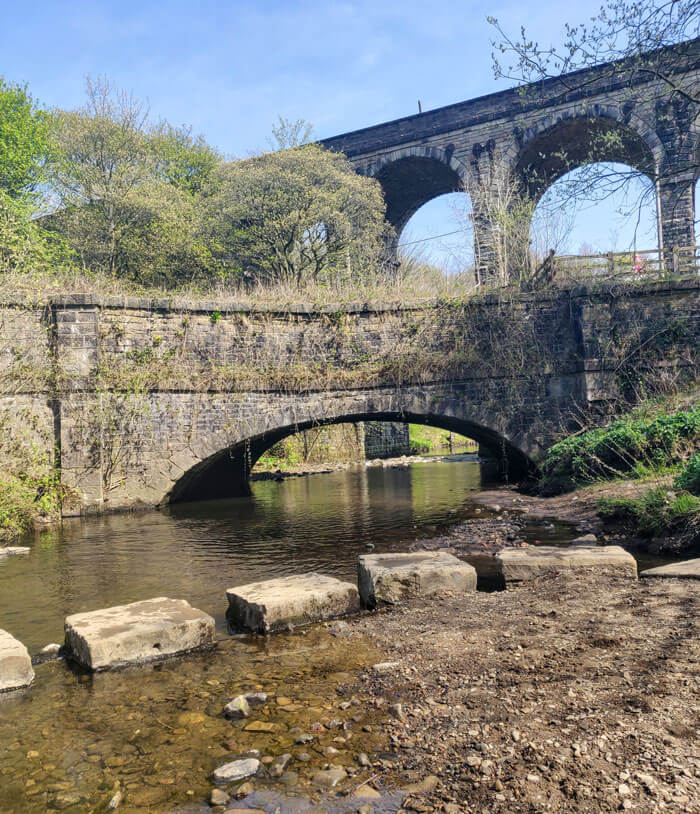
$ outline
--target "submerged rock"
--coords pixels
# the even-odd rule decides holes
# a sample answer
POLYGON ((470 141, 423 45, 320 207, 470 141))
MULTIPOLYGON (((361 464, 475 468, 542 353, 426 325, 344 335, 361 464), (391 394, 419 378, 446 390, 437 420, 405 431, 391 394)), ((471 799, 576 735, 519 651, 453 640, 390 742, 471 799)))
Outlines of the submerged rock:
POLYGON ((224 708, 224 714, 227 718, 236 719, 247 718, 250 714, 250 707, 246 696, 240 695, 229 702, 224 708))
POLYGON ((347 774, 345 770, 339 767, 335 767, 325 770, 320 770, 315 772, 312 777, 312 782, 318 785, 330 788, 334 787, 340 782, 346 778, 347 774))
POLYGON ((259 770, 261 764, 259 760, 252 758, 237 760, 218 767, 213 773, 213 779, 217 782, 223 783, 234 782, 238 780, 243 780, 256 774, 259 770))

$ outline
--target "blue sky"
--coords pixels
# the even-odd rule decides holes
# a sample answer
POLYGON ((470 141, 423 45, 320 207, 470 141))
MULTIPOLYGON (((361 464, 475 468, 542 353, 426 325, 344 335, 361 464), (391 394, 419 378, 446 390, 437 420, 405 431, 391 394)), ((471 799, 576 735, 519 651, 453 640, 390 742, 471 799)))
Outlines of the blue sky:
MULTIPOLYGON (((0 73, 8 80, 28 83, 32 92, 44 105, 69 108, 82 103, 85 76, 103 74, 150 103, 152 114, 178 124, 189 124, 223 152, 237 157, 264 148, 277 115, 313 122, 315 136, 324 137, 416 112, 419 98, 425 110, 491 92, 505 86, 494 82, 490 58, 493 30, 486 21, 487 15, 497 16, 507 30, 515 32, 523 23, 535 39, 558 42, 564 22, 572 17, 572 5, 546 1, 525 5, 521 2, 427 2, 370 0, 279 2, 264 0, 257 2, 137 2, 18 2, 0 0, 0 73)), ((624 248, 625 234, 616 236, 617 246, 609 246, 615 206, 599 206, 578 214, 572 248, 595 232, 597 238, 584 241, 601 249, 624 248)), ((458 228, 449 204, 439 200, 421 210, 409 225, 403 239, 419 239, 458 228)), ((594 14, 601 0, 580 0, 575 6, 576 19, 594 14)), ((451 251, 442 241, 428 241, 426 251, 444 259, 451 251)))

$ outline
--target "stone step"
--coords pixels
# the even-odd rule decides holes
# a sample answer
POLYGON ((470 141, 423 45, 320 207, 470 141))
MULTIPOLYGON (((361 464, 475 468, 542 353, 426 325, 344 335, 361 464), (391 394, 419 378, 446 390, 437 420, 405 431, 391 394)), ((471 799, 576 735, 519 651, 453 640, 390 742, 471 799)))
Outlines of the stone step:
POLYGON ((285 577, 230 588, 226 592, 229 605, 228 616, 231 623, 235 628, 265 634, 289 627, 317 622, 358 612, 360 608, 358 592, 355 586, 332 577, 312 572, 308 574, 285 577))
POLYGON ((31 684, 35 676, 30 657, 26 647, 9 633, 0 628, 0 692, 26 687, 31 684))
POLYGON ((160 597, 120 606, 68 616, 65 621, 66 647, 72 658, 89 669, 99 670, 137 663, 143 663, 212 645, 215 641, 215 624, 213 618, 182 600, 160 597))
POLYGON ((365 555, 358 557, 358 585, 363 606, 372 608, 380 604, 395 604, 410 597, 431 595, 443 591, 467 592, 476 590, 477 576, 474 567, 445 552, 429 552, 365 555))
POLYGON ((640 573, 640 577, 659 578, 671 578, 700 579, 700 558, 693 559, 648 569, 640 573))
POLYGON ((543 574, 565 570, 584 568, 612 568, 621 575, 633 578, 637 578, 637 566, 634 557, 619 546, 579 545, 569 547, 543 546, 530 546, 523 548, 506 548, 496 554, 501 574, 507 584, 532 579, 543 574))

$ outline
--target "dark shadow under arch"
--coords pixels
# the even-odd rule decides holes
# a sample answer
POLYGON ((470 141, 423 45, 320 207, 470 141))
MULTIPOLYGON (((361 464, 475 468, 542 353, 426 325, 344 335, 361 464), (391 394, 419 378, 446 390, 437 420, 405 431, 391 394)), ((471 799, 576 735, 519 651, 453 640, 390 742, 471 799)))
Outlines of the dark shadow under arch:
POLYGON ((615 119, 598 116, 579 116, 564 119, 539 133, 524 144, 516 164, 516 170, 529 197, 537 202, 547 189, 559 179, 574 169, 594 163, 616 163, 625 164, 654 181, 655 163, 651 149, 637 131, 615 119))
POLYGON ((428 201, 445 194, 461 190, 461 180, 457 171, 443 161, 435 158, 416 156, 408 156, 386 163, 374 176, 383 188, 387 208, 386 219, 394 228, 397 238, 413 214, 428 201))
POLYGON ((510 480, 517 480, 527 476, 536 470, 534 463, 521 451, 493 430, 469 421, 447 416, 398 412, 374 412, 339 416, 327 421, 311 421, 283 426, 252 437, 231 447, 219 451, 202 461, 183 475, 166 497, 166 502, 173 503, 244 496, 250 494, 249 476, 257 460, 273 445, 286 437, 317 426, 364 421, 389 421, 425 424, 466 436, 476 441, 497 459, 505 476, 510 480))

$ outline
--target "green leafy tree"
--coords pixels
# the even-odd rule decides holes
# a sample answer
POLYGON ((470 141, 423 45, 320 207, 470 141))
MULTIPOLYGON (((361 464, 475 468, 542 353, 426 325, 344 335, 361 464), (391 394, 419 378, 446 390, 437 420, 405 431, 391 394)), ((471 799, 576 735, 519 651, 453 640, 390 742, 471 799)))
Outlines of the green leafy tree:
POLYGON ((339 279, 346 275, 362 276, 375 270, 382 256, 386 234, 385 206, 381 189, 376 181, 358 175, 344 155, 327 151, 314 143, 267 153, 245 160, 222 164, 216 169, 212 194, 209 201, 209 218, 214 225, 218 259, 224 267, 243 270, 257 281, 280 281, 298 284, 309 279, 316 281, 339 279))
POLYGON ((25 86, 8 83, 0 77, 0 189, 14 199, 35 190, 44 178, 44 174, 51 143, 51 118, 49 114, 38 107, 25 86))
POLYGON ((148 106, 104 79, 87 80, 87 103, 79 110, 57 113, 57 156, 52 165, 52 183, 61 205, 50 221, 50 226, 64 236, 85 268, 153 284, 170 285, 207 274, 208 251, 199 239, 201 210, 197 196, 198 188, 208 178, 217 158, 201 139, 193 139, 188 131, 162 124, 155 127, 150 124, 148 106))

